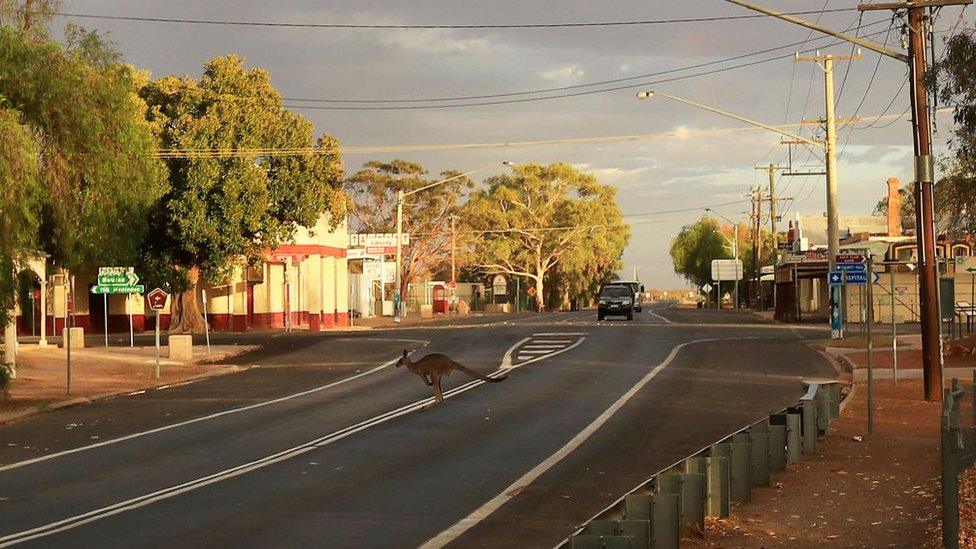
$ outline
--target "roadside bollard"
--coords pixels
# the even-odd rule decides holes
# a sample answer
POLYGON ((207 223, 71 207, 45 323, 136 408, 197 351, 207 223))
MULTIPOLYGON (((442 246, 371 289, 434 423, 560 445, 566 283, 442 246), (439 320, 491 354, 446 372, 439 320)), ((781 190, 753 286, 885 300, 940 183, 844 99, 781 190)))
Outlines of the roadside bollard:
POLYGON ((708 516, 727 519, 730 515, 730 458, 723 456, 713 456, 706 458, 708 471, 706 480, 707 500, 707 512, 708 516))
POLYGON ((769 429, 769 469, 773 472, 780 472, 786 470, 786 458, 787 428, 786 424, 787 418, 786 414, 777 414, 771 417, 771 423, 769 429))
POLYGON ((787 463, 798 463, 802 460, 801 453, 802 444, 801 439, 801 415, 796 413, 788 413, 786 426, 787 432, 787 442, 786 451, 787 463))
POLYGON ((745 433, 739 433, 732 436, 731 463, 731 500, 736 503, 751 501, 751 491, 752 487, 751 468, 752 446, 749 435, 745 433))
POLYGON ((816 444, 818 432, 816 418, 816 404, 814 400, 810 399, 806 399, 801 402, 802 408, 802 425, 801 429, 802 437, 802 450, 804 454, 814 453, 816 450, 816 444))
POLYGON ((751 443, 751 470, 752 486, 764 486, 769 485, 770 481, 769 468, 769 442, 770 426, 764 422, 751 426, 749 431, 751 443))

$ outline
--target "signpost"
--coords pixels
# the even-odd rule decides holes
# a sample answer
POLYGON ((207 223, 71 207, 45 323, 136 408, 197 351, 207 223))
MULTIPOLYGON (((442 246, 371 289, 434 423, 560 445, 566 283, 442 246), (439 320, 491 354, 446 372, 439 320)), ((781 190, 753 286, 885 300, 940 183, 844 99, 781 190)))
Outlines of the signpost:
POLYGON ((704 285, 699 288, 705 293, 706 297, 706 307, 707 305, 707 301, 710 297, 710 293, 713 288, 710 284, 706 283, 704 285))
POLYGON ((207 353, 207 357, 209 358, 211 354, 211 350, 209 330, 208 307, 206 289, 201 290, 202 295, 202 299, 204 310, 205 332, 206 337, 207 353))
MULTIPOLYGON (((133 267, 100 267, 97 276, 97 284, 91 290, 92 294, 103 296, 103 306, 104 328, 105 346, 108 347, 108 321, 109 311, 107 299, 108 294, 142 294, 145 290, 144 286, 139 284, 139 278, 135 273, 133 267)), ((130 346, 133 342, 131 312, 130 315, 130 346)))
MULTIPOLYGON (((738 281, 743 278, 743 266, 741 260, 737 259, 717 259, 711 261, 712 280, 716 282, 720 290, 722 281, 733 281, 735 285, 734 290, 734 308, 738 310, 738 281)), ((718 307, 721 310, 721 293, 719 290, 717 299, 718 307)))
POLYGON ((160 311, 164 308, 169 295, 164 291, 157 287, 146 296, 151 310, 155 311, 156 315, 155 330, 155 378, 159 380, 160 374, 160 311))
MULTIPOLYGON (((865 323, 867 342, 867 412, 868 434, 873 433, 873 344, 872 337, 874 316, 873 303, 873 288, 880 278, 879 274, 874 271, 872 257, 867 250, 863 253, 849 252, 835 255, 836 269, 828 274, 828 282, 831 286, 852 285, 866 286, 866 313, 865 323)), ((832 312, 831 325, 833 338, 839 327, 841 338, 843 327, 838 315, 832 312)))

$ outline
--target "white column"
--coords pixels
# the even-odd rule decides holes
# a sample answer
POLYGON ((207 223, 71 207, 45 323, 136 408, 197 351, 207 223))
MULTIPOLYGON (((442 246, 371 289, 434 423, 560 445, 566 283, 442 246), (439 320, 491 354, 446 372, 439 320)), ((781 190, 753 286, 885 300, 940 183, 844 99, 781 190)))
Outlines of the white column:
POLYGON ((41 313, 40 334, 39 347, 47 347, 46 332, 46 320, 47 316, 46 297, 47 288, 46 287, 46 276, 42 275, 40 278, 40 309, 41 313))

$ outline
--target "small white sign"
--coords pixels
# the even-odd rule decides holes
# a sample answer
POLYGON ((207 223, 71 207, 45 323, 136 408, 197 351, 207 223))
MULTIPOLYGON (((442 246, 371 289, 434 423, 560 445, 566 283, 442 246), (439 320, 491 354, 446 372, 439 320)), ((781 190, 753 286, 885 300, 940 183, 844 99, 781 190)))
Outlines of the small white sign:
POLYGON ((700 287, 702 291, 707 294, 710 293, 713 288, 710 284, 707 283, 700 287))

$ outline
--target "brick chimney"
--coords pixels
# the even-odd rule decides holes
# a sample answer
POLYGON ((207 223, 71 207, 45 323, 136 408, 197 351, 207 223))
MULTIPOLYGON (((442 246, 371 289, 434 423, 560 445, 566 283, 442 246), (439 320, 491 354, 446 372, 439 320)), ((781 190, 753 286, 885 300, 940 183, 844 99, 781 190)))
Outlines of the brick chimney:
POLYGON ((896 178, 889 178, 887 181, 888 189, 887 200, 887 232, 888 236, 901 236, 902 232, 902 226, 900 208, 901 210, 900 181, 896 178))

